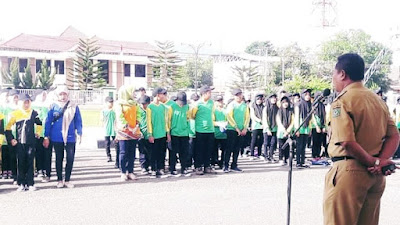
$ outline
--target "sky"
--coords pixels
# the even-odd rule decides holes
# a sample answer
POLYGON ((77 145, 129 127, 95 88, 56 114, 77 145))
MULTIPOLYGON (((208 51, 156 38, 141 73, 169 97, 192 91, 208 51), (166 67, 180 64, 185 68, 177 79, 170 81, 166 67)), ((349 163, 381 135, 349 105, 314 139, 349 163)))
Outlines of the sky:
POLYGON ((215 50, 240 52, 253 41, 261 41, 268 40, 277 46, 283 46, 297 41, 301 46, 317 47, 319 43, 330 38, 338 31, 349 29, 362 29, 371 35, 374 40, 387 42, 393 33, 400 33, 400 0, 325 0, 334 4, 335 12, 328 6, 327 14, 336 21, 336 27, 323 29, 319 26, 321 18, 321 8, 317 7, 316 2, 324 0, 228 0, 111 0, 93 1, 71 0, 15 0, 1 2, 0 25, 0 39, 7 40, 21 33, 58 36, 70 25, 90 36, 96 35, 104 39, 134 41, 172 40, 176 43, 186 43, 195 44, 207 41, 215 50))

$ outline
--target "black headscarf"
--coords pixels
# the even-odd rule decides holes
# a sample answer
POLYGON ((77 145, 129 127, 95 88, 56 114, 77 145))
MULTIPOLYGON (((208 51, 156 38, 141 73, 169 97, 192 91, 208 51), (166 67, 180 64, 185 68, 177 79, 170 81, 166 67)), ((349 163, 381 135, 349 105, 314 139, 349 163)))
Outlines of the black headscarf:
POLYGON ((262 96, 260 97, 261 96, 256 96, 256 97, 252 105, 253 110, 254 108, 254 112, 255 116, 259 119, 262 119, 262 112, 264 108, 264 105, 262 103, 258 105, 256 103, 257 99, 259 99, 259 97, 262 101, 262 96))
POLYGON ((287 102, 290 103, 289 98, 287 97, 283 97, 281 100, 281 106, 278 111, 278 115, 280 116, 281 121, 283 125, 286 129, 290 126, 293 113, 293 111, 290 107, 290 105, 286 108, 282 107, 282 102, 285 98, 287 102))
POLYGON ((271 104, 270 99, 272 97, 276 97, 276 95, 270 95, 266 100, 266 108, 268 119, 268 123, 270 127, 271 128, 276 127, 276 116, 279 109, 276 103, 275 104, 271 104))
MULTIPOLYGON (((320 101, 314 104, 317 104, 315 112, 315 115, 319 117, 321 124, 321 126, 324 126, 325 124, 325 115, 326 117, 325 105, 320 101)), ((317 97, 323 94, 321 93, 320 92, 315 94, 315 99, 319 98, 317 97)))
POLYGON ((309 122, 311 118, 308 118, 306 121, 306 118, 312 107, 312 105, 311 101, 305 101, 304 97, 307 92, 311 94, 309 90, 306 90, 302 92, 301 97, 299 104, 299 109, 300 119, 301 117, 302 121, 305 121, 303 125, 304 129, 305 128, 309 126, 309 122))

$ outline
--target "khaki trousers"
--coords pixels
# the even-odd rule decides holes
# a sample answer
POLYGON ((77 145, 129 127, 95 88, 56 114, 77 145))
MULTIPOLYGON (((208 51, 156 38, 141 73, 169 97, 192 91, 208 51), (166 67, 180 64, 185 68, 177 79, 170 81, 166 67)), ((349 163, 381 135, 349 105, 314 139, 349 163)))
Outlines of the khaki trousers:
POLYGON ((362 165, 355 160, 350 159, 335 162, 332 167, 326 175, 325 180, 324 201, 323 205, 324 221, 324 225, 377 225, 379 222, 380 200, 385 188, 385 177, 381 175, 373 175, 368 172, 366 167, 362 165))

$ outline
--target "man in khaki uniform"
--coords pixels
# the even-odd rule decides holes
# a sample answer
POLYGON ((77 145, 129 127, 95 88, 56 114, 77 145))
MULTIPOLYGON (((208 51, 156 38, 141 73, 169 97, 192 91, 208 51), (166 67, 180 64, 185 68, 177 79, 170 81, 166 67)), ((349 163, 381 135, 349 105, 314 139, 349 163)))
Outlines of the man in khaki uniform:
MULTIPOLYGON (((364 77, 364 61, 358 54, 346 54, 339 57, 333 75, 333 83, 336 90, 340 93, 331 106, 331 138, 328 150, 334 164, 325 177, 324 206, 324 225, 360 225, 379 224, 380 199, 384 191, 385 185, 385 178, 381 171, 382 167, 393 163, 390 159, 396 150, 399 142, 399 134, 385 104, 376 94, 364 87, 361 82, 364 77)), ((390 175, 389 171, 384 175, 390 175)))

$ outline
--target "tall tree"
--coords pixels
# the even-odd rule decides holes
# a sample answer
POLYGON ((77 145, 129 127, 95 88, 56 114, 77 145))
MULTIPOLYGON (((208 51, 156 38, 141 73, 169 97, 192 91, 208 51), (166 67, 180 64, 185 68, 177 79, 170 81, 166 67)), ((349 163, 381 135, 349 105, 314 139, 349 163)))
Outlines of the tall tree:
POLYGON ((264 56, 268 55, 269 56, 277 56, 277 52, 273 45, 270 41, 255 41, 250 44, 250 45, 246 47, 245 52, 253 55, 264 56))
POLYGON ((53 85, 55 78, 55 72, 51 73, 51 71, 49 67, 47 66, 46 59, 45 59, 43 60, 42 60, 40 72, 36 74, 36 76, 38 88, 46 90, 51 89, 49 88, 53 85))
POLYGON ((249 65, 251 66, 236 66, 232 67, 233 73, 234 71, 235 76, 231 84, 231 88, 239 88, 243 90, 243 91, 250 90, 260 86, 261 85, 258 81, 259 74, 258 71, 258 67, 249 65))
POLYGON ((17 58, 13 58, 8 68, 3 68, 1 72, 2 72, 2 77, 3 83, 7 84, 11 84, 15 87, 13 88, 20 88, 21 86, 21 81, 19 73, 19 59, 17 58))
POLYGON ((156 41, 157 46, 159 50, 156 51, 157 55, 154 59, 150 59, 153 63, 153 71, 154 77, 156 81, 152 83, 156 86, 169 87, 173 87, 174 83, 174 77, 178 72, 179 65, 177 64, 181 61, 178 56, 176 51, 174 49, 174 43, 171 41, 156 41))
POLYGON ((285 90, 290 92, 292 93, 299 92, 303 89, 308 88, 313 90, 313 92, 317 91, 321 91, 327 88, 331 88, 331 82, 330 80, 326 78, 322 78, 315 75, 306 76, 304 75, 295 75, 291 80, 286 83, 285 84, 285 90))
MULTIPOLYGON (((321 51, 319 55, 319 59, 324 62, 321 67, 328 73, 330 74, 338 56, 347 53, 357 53, 364 59, 367 70, 379 53, 385 46, 378 42, 372 40, 370 35, 361 30, 348 30, 337 34, 330 40, 323 43, 321 47, 321 51)), ((390 82, 388 75, 390 72, 390 66, 392 63, 392 52, 389 50, 381 62, 381 65, 371 77, 366 84, 367 87, 379 86, 385 91, 389 90, 390 82)))
POLYGON ((27 66, 24 70, 25 73, 22 76, 21 82, 23 90, 24 89, 35 89, 37 85, 33 78, 29 61, 28 62, 27 66))
POLYGON ((292 80, 296 76, 307 76, 311 74, 312 66, 307 60, 306 54, 307 56, 306 51, 301 48, 296 42, 287 46, 283 47, 278 50, 279 54, 281 57, 281 63, 274 63, 273 66, 273 82, 277 85, 281 85, 286 83, 281 81, 283 79, 288 80, 292 80), (285 75, 282 77, 282 73, 285 75))
POLYGON ((107 83, 104 77, 104 72, 102 67, 104 63, 94 63, 93 59, 101 53, 97 51, 101 48, 96 45, 97 40, 93 39, 79 39, 79 43, 76 52, 76 57, 74 60, 74 67, 77 74, 78 75, 74 76, 74 71, 70 71, 68 80, 73 83, 77 83, 81 89, 88 90, 105 86, 107 83))

